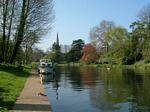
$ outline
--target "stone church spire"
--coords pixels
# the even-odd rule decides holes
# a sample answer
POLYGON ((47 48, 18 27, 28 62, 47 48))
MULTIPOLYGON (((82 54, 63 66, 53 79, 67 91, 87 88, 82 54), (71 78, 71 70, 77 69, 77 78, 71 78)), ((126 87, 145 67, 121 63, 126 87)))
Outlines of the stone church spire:
POLYGON ((57 34, 56 44, 59 46, 59 40, 58 31, 57 34))

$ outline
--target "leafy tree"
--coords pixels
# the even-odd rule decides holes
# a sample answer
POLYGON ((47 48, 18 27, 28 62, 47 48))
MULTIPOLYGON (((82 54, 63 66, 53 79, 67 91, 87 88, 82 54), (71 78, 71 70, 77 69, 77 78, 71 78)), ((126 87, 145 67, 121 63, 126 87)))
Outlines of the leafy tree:
POLYGON ((127 57, 123 59, 127 60, 124 62, 127 64, 132 64, 142 59, 146 60, 145 61, 145 62, 149 62, 150 60, 150 43, 149 45, 150 39, 150 12, 149 8, 150 10, 150 5, 148 5, 142 9, 139 13, 138 18, 139 20, 132 23, 130 27, 132 28, 132 31, 130 36, 131 38, 131 43, 130 50, 127 50, 126 54, 129 54, 125 56, 127 57))
POLYGON ((145 61, 146 62, 150 62, 150 43, 149 45, 150 41, 150 4, 146 5, 148 6, 143 7, 141 11, 140 11, 138 15, 139 21, 142 25, 143 23, 143 30, 142 28, 143 32, 144 39, 142 51, 143 57, 145 61))
POLYGON ((109 54, 110 57, 116 59, 117 63, 119 62, 120 64, 122 60, 124 55, 124 50, 125 50, 128 43, 127 43, 129 40, 128 35, 129 35, 126 29, 121 27, 115 27, 113 28, 107 32, 105 33, 105 37, 108 41, 110 43, 109 46, 110 51, 106 53, 109 54))
POLYGON ((133 23, 132 24, 131 26, 132 30, 131 37, 132 35, 131 44, 132 44, 131 47, 131 57, 133 58, 133 62, 134 64, 137 60, 138 61, 142 59, 142 47, 144 43, 146 35, 145 34, 145 25, 141 22, 138 21, 133 23))
POLYGON ((97 55, 96 48, 91 44, 86 44, 83 48, 82 53, 83 51, 83 55, 81 59, 82 62, 89 63, 95 62, 97 59, 97 55))
POLYGON ((143 7, 140 11, 138 15, 139 21, 144 22, 150 22, 150 4, 146 5, 148 6, 143 7))
MULTIPOLYGON (((41 36, 51 29, 51 24, 54 18, 53 11, 53 0, 8 0, 1 0, 0 3, 0 33, 2 33, 2 39, 1 46, 2 44, 1 50, 0 61, 2 62, 9 63, 13 63, 17 55, 17 53, 22 45, 23 41, 25 44, 30 37, 32 38, 30 40, 34 39, 30 36, 29 35, 34 32, 37 36, 36 37, 37 40, 39 40, 41 36), (13 41, 13 45, 12 43, 13 41)), ((38 41, 34 41, 35 43, 38 41)))
POLYGON ((67 55, 67 60, 71 62, 76 62, 80 60, 82 56, 82 49, 84 45, 84 41, 81 39, 77 39, 79 40, 74 40, 71 46, 71 49, 67 55))
POLYGON ((19 67, 23 64, 25 59, 25 55, 23 49, 20 47, 16 56, 15 60, 15 64, 19 67))
POLYGON ((54 61, 54 52, 49 52, 43 57, 46 59, 52 59, 50 60, 54 61))
MULTIPOLYGON (((55 62, 60 62, 61 60, 61 48, 59 44, 55 42, 54 43, 52 46, 52 53, 53 51, 52 55, 53 53, 52 57, 53 56, 52 60, 55 62)), ((50 54, 51 54, 51 53, 50 52, 50 54)))
POLYGON ((109 38, 105 38, 105 33, 112 29, 115 25, 114 26, 114 22, 110 21, 103 20, 99 25, 92 28, 90 32, 90 39, 92 43, 92 44, 96 46, 96 49, 97 47, 99 51, 102 47, 104 50, 104 47, 107 53, 109 49, 109 43, 110 45, 109 40, 109 38))
POLYGON ((32 54, 31 55, 31 59, 30 57, 31 61, 32 62, 39 62, 39 60, 45 56, 45 52, 42 50, 38 48, 33 48, 31 52, 32 54))

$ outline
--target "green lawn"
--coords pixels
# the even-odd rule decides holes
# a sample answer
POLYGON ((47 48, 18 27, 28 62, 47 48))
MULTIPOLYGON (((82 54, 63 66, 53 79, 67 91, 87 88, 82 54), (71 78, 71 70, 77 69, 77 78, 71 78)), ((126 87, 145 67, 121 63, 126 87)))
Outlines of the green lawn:
POLYGON ((23 66, 23 70, 19 69, 15 67, 12 67, 0 66, 0 112, 2 111, 3 112, 8 110, 11 109, 11 108, 15 102, 15 101, 17 97, 20 93, 29 74, 30 68, 24 67, 23 66))

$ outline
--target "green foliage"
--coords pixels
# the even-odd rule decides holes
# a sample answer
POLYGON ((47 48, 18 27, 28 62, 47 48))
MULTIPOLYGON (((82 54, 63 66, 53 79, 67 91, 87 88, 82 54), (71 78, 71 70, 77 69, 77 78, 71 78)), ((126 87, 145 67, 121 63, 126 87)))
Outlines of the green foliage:
POLYGON ((110 31, 105 32, 104 38, 107 42, 108 44, 109 42, 109 50, 105 51, 105 49, 101 54, 99 61, 101 63, 117 64, 121 64, 123 59, 124 53, 130 41, 129 40, 129 34, 125 28, 119 27, 115 27, 109 30, 110 31), (100 59, 103 58, 105 59, 100 59))
POLYGON ((150 18, 149 20, 150 16, 150 5, 148 5, 142 9, 138 17, 139 19, 131 24, 130 26, 132 29, 131 33, 127 33, 129 32, 124 28, 120 27, 116 27, 113 22, 109 21, 103 21, 98 25, 91 29, 90 34, 91 43, 97 47, 99 54, 100 57, 98 61, 99 63, 112 64, 125 64, 130 65, 142 60, 144 60, 145 63, 150 63, 150 18))
POLYGON ((21 66, 22 65, 24 60, 25 60, 25 56, 24 58, 25 55, 21 47, 20 47, 18 51, 15 59, 15 63, 17 66, 21 66))
POLYGON ((77 39, 79 40, 74 40, 71 46, 72 46, 71 49, 67 55, 67 60, 70 62, 76 62, 80 60, 82 56, 82 49, 84 45, 84 41, 81 39, 77 39))
POLYGON ((95 47, 99 48, 103 48, 107 51, 106 52, 108 51, 110 46, 109 47, 110 44, 109 39, 111 38, 107 37, 109 38, 106 38, 105 33, 109 31, 110 30, 115 27, 115 25, 113 21, 110 21, 104 20, 100 22, 100 24, 94 27, 90 30, 90 39, 93 45, 95 45, 95 47))
POLYGON ((34 69, 36 69, 37 68, 39 63, 37 62, 33 62, 29 65, 34 69))
POLYGON ((148 60, 146 59, 149 55, 149 52, 147 52, 148 50, 149 45, 148 44, 150 43, 147 43, 149 40, 148 34, 146 34, 150 32, 147 31, 149 25, 145 22, 137 21, 133 23, 132 22, 131 29, 132 27, 131 40, 131 46, 130 53, 128 57, 131 60, 129 60, 131 64, 132 64, 144 58, 144 59, 148 60))
POLYGON ((54 61, 54 53, 52 52, 48 52, 48 54, 44 56, 44 59, 52 59, 50 60, 54 61))
POLYGON ((61 60, 61 48, 59 44, 60 43, 55 43, 54 41, 54 44, 52 46, 52 52, 47 55, 49 55, 49 59, 50 58, 55 62, 59 63, 61 60))
POLYGON ((3 0, 1 1, 0 2, 0 20, 3 25, 0 25, 0 63, 6 63, 13 64, 17 62, 15 61, 19 60, 17 63, 19 62, 20 63, 22 55, 20 57, 20 48, 24 50, 25 50, 26 54, 25 59, 26 59, 25 63, 31 62, 30 57, 31 56, 28 56, 31 52, 35 43, 38 43, 41 38, 44 37, 43 34, 47 33, 51 28, 52 23, 55 17, 53 13, 53 0, 43 0, 42 2, 37 0, 33 1, 34 0, 18 0, 20 1, 14 0, 3 0), (29 51, 28 54, 26 51, 29 51))
POLYGON ((149 42, 150 31, 150 27, 149 23, 145 22, 136 21, 131 25, 132 31, 130 34, 130 36, 126 29, 119 27, 112 28, 112 29, 106 32, 105 33, 105 37, 107 41, 109 44, 109 50, 106 52, 102 52, 102 54, 101 58, 104 58, 105 61, 102 61, 103 64, 103 62, 107 63, 110 63, 110 60, 114 60, 111 62, 115 63, 113 62, 120 64, 133 64, 138 61, 143 60, 145 60, 145 62, 149 62, 150 56, 150 46, 149 42))

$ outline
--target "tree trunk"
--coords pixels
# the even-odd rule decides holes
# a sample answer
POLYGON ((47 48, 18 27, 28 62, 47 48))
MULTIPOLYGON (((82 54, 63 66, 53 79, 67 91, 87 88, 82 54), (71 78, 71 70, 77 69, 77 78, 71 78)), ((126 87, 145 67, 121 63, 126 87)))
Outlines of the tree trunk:
POLYGON ((13 0, 12 8, 11 11, 10 20, 9 24, 7 37, 6 46, 5 55, 6 53, 5 60, 7 62, 8 62, 10 57, 9 58, 9 53, 8 53, 10 48, 9 47, 10 36, 11 34, 12 24, 14 13, 15 0, 13 0))
POLYGON ((4 62, 5 55, 5 51, 6 37, 6 24, 7 12, 8 4, 8 0, 4 1, 6 0, 3 0, 3 29, 2 42, 2 54, 1 59, 2 57, 2 62, 4 62))
POLYGON ((13 63, 16 56, 19 48, 22 42, 24 34, 24 30, 27 16, 28 12, 29 4, 29 0, 23 0, 22 6, 22 10, 21 14, 20 21, 17 31, 16 36, 15 35, 16 40, 12 55, 10 61, 11 65, 13 63))

